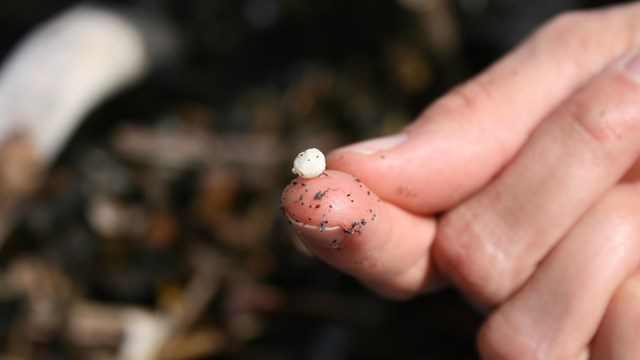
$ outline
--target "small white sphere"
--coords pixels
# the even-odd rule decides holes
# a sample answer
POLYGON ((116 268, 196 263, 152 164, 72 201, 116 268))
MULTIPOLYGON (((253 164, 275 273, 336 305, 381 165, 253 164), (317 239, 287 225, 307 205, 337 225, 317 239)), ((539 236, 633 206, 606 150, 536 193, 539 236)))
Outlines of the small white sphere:
POLYGON ((315 148, 311 148, 299 153, 297 157, 294 159, 292 172, 304 178, 313 178, 319 176, 325 170, 326 166, 324 154, 319 150, 315 148))

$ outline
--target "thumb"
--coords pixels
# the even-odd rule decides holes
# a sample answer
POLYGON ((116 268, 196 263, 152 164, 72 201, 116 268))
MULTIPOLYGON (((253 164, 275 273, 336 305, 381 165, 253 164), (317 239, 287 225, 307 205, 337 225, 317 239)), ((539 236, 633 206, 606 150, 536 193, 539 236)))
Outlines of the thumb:
POLYGON ((282 209, 292 226, 308 249, 317 256, 338 269, 354 276, 381 294, 398 299, 411 297, 438 284, 430 260, 429 251, 435 235, 435 219, 413 214, 380 200, 362 181, 342 172, 328 170, 320 176, 310 179, 297 178, 290 182, 283 192, 281 200, 282 209))

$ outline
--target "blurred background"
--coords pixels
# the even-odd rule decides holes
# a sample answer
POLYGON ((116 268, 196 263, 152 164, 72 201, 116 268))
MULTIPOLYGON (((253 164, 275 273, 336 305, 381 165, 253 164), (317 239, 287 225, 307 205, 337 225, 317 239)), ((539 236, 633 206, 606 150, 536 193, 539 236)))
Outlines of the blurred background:
MULTIPOLYGON (((100 2, 98 8, 123 20, 142 39, 144 62, 118 86, 96 93, 93 105, 58 125, 47 118, 48 91, 33 94, 8 81, 6 65, 0 80, 0 89, 28 102, 29 109, 44 107, 38 119, 2 118, 8 126, 0 126, 0 197, 0 215, 5 218, 0 251, 0 359, 475 359, 474 334, 483 319, 452 290, 402 303, 381 299, 348 278, 311 257, 297 240, 279 210, 280 191, 290 178, 291 159, 300 151, 312 146, 325 151, 354 141, 395 132, 410 121, 435 97, 477 72, 519 42, 539 24, 562 10, 602 5, 610 1, 564 0, 525 1, 511 0, 298 0, 125 0, 100 2), (56 150, 46 150, 29 140, 39 128, 20 127, 23 120, 68 127, 71 137, 60 136, 56 150)), ((73 7, 95 3, 61 0, 3 0, 0 4, 0 61, 6 62, 32 35, 35 28, 73 7)), ((60 72, 51 92, 70 100, 92 86, 64 80, 83 66, 82 46, 72 50, 74 37, 47 47, 59 35, 51 30, 39 44, 53 55, 37 58, 35 71, 15 77, 36 87, 49 72, 60 72), (64 69, 55 67, 57 56, 66 57, 64 69)), ((115 71, 108 61, 91 71, 115 71)))

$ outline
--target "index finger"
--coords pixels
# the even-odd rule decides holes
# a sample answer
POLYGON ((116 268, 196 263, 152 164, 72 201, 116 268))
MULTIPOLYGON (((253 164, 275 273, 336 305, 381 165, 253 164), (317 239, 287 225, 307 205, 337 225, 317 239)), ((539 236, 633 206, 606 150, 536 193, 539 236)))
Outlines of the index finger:
POLYGON ((399 135, 368 141, 336 150, 327 157, 328 167, 350 173, 369 183, 370 187, 384 199, 410 211, 424 214, 445 210, 461 202, 489 182, 519 151, 537 126, 555 107, 613 60, 640 43, 640 2, 603 10, 572 13, 556 18, 511 53, 480 75, 449 93, 429 107, 417 120, 399 135))

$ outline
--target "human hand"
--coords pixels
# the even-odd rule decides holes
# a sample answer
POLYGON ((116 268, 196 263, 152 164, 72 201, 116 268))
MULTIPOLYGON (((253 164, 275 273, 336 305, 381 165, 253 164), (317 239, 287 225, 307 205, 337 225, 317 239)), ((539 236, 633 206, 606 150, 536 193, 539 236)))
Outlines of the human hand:
POLYGON ((374 140, 339 149, 329 154, 327 175, 290 184, 283 194, 283 207, 308 248, 324 260, 358 278, 381 294, 403 299, 440 285, 444 278, 457 286, 476 304, 493 310, 479 334, 479 347, 486 358, 577 358, 591 344, 592 358, 621 358, 639 355, 640 346, 634 338, 640 329, 640 275, 634 275, 640 263, 640 208, 635 199, 640 197, 640 187, 624 183, 639 180, 636 162, 640 148, 640 64, 632 60, 640 43, 639 3, 596 11, 563 15, 550 22, 517 49, 483 73, 433 104, 400 135, 374 140))

